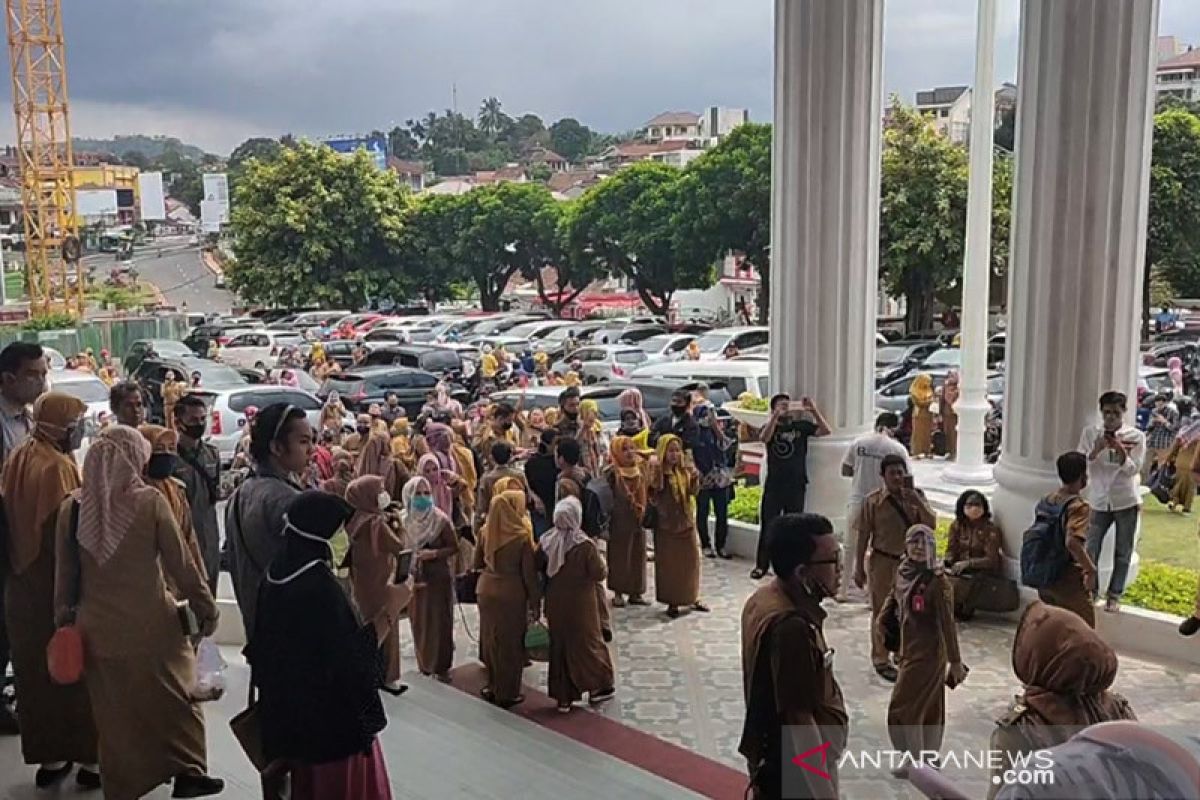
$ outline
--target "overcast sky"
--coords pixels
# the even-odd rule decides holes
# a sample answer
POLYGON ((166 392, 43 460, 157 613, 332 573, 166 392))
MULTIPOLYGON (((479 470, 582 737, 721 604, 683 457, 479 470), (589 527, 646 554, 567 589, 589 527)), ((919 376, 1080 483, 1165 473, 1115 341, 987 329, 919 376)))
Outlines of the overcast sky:
MULTIPOLYGON (((535 111, 548 122, 570 115, 602 131, 632 130, 661 110, 698 110, 713 104, 749 108, 754 120, 770 119, 772 82, 772 0, 279 0, 63 0, 74 135, 103 137, 118 133, 166 133, 223 154, 248 136, 293 133, 312 137, 381 129, 450 105, 455 84, 459 111, 473 114, 483 97, 497 95, 511 115, 535 111)), ((910 99, 917 89, 972 81, 976 0, 887 0, 884 88, 910 99)), ((1200 45, 1200 0, 1161 0, 1160 31, 1200 45)), ((1001 0, 997 72, 1001 80, 1015 76, 1018 0, 1001 0)), ((12 142, 12 122, 0 125, 0 138, 12 142)))

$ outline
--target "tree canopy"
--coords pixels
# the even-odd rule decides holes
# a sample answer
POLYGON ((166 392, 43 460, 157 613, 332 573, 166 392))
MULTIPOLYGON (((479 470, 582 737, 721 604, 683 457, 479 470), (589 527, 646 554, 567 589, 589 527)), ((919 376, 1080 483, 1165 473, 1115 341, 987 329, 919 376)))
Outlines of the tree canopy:
POLYGON ((591 151, 592 146, 593 134, 590 129, 572 118, 564 118, 554 123, 549 129, 550 140, 552 149, 572 163, 576 163, 591 151))
POLYGON ((1161 266, 1164 276, 1174 289, 1186 297, 1200 297, 1200 116, 1182 107, 1171 107, 1155 115, 1154 125, 1146 254, 1146 286, 1150 286, 1150 269, 1161 266))

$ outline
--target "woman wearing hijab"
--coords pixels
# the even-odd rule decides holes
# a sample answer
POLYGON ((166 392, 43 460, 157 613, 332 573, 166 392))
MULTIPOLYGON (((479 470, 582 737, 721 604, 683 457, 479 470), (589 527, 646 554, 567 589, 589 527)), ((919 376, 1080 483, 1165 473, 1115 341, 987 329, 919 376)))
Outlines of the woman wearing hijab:
MULTIPOLYGON (((204 572, 204 561, 194 529, 190 507, 183 485, 173 477, 178 458, 178 434, 161 426, 153 425, 143 425, 138 430, 151 446, 151 455, 146 467, 145 482, 160 492, 167 501, 181 533, 185 549, 195 565, 204 572)), ((170 577, 166 575, 169 589, 174 595, 179 590, 170 583, 170 577)))
MULTIPOLYGON (((450 450, 459 481, 455 486, 455 507, 456 515, 453 519, 456 528, 466 539, 474 541, 472 524, 475 514, 475 502, 479 479, 479 469, 476 454, 468 445, 470 440, 468 425, 463 420, 454 420, 451 425, 452 435, 450 450)), ((463 572, 466 568, 467 564, 461 564, 463 572)))
POLYGON ((521 702, 521 679, 526 659, 524 638, 528 621, 539 617, 540 596, 531 523, 527 511, 525 493, 510 487, 509 478, 498 482, 475 553, 474 568, 481 571, 478 583, 479 633, 480 659, 488 671, 488 685, 480 692, 484 699, 506 708, 521 702))
POLYGON ((336 443, 341 441, 342 432, 346 410, 337 391, 333 390, 329 394, 322 408, 319 425, 322 431, 327 430, 334 432, 336 443))
POLYGON ((187 390, 187 384, 178 379, 173 370, 167 370, 160 390, 161 397, 163 401, 164 421, 170 425, 174 420, 174 407, 187 390))
POLYGON ((1178 356, 1169 359, 1167 364, 1170 378, 1173 386, 1173 395, 1176 399, 1185 395, 1184 377, 1182 361, 1178 356))
MULTIPOLYGON (((392 603, 394 594, 402 590, 407 597, 408 588, 395 586, 397 557, 405 548, 404 542, 392 531, 386 512, 392 500, 381 478, 372 474, 352 480, 344 496, 355 512, 346 527, 350 545, 350 579, 353 600, 363 618, 372 619, 392 603)), ((385 688, 399 695, 404 689, 400 682, 401 671, 398 617, 383 644, 386 665, 385 688)))
POLYGON ((453 492, 447 480, 447 472, 436 454, 431 452, 421 457, 418 462, 418 475, 423 478, 429 483, 436 508, 450 520, 453 516, 453 492))
POLYGON ((103 431, 93 442, 84 461, 76 531, 59 519, 55 608, 60 622, 74 617, 87 640, 86 682, 99 739, 99 764, 106 799, 132 800, 173 779, 175 797, 199 797, 222 792, 223 782, 206 775, 205 727, 202 712, 189 696, 195 673, 195 658, 188 634, 212 635, 218 614, 204 575, 188 555, 173 512, 164 496, 141 477, 151 454, 151 445, 134 428, 118 425, 103 431), (198 624, 198 631, 184 631, 176 600, 187 602, 198 624), (176 588, 175 597, 167 589, 168 581, 176 588))
POLYGON ((393 421, 391 428, 391 450, 393 457, 399 460, 410 474, 416 468, 416 458, 411 440, 411 427, 407 418, 402 417, 393 421))
POLYGON ((639 389, 635 387, 622 391, 618 396, 618 406, 621 411, 633 411, 640 422, 639 430, 648 429, 652 426, 652 422, 644 408, 643 396, 639 389))
POLYGON ((988 596, 997 582, 1011 583, 1005 574, 1002 551, 1002 532, 994 521, 986 497, 976 490, 966 490, 957 500, 955 518, 950 527, 945 562, 953 592, 955 617, 963 621, 971 619, 981 600, 988 596))
POLYGON ((331 449, 333 477, 322 482, 319 488, 323 491, 344 498, 350 482, 355 479, 355 460, 352 454, 340 447, 335 447, 331 449))
POLYGON ((324 492, 310 491, 297 494, 286 509, 281 547, 267 568, 255 626, 256 634, 246 651, 252 670, 251 679, 258 692, 257 705, 264 753, 269 760, 286 760, 291 766, 292 800, 391 800, 391 795, 385 762, 376 736, 388 723, 378 692, 384 670, 381 648, 388 647, 409 594, 406 586, 393 587, 383 608, 363 624, 333 574, 329 539, 350 520, 352 508, 343 500, 324 492))
POLYGON ((540 442, 541 433, 547 428, 545 412, 541 409, 535 409, 528 412, 528 419, 521 433, 520 446, 526 450, 536 450, 540 442))
POLYGON ((953 591, 950 583, 938 564, 934 532, 926 525, 914 525, 907 531, 905 553, 897 570, 893 591, 885 603, 880 620, 898 619, 900 634, 898 676, 893 688, 887 716, 890 737, 895 749, 915 754, 927 750, 940 751, 945 719, 945 689, 955 687, 965 679, 967 670, 961 659, 953 613, 953 591))
POLYGON ((619 435, 613 439, 610 448, 611 468, 606 476, 613 493, 613 508, 609 523, 609 539, 607 549, 608 572, 607 587, 614 592, 613 606, 624 607, 626 594, 630 605, 649 605, 645 599, 647 550, 645 531, 642 526, 647 504, 647 482, 640 458, 630 437, 619 435))
POLYGON ((64 687, 53 682, 48 673, 46 648, 55 630, 54 595, 56 547, 55 532, 63 501, 80 486, 80 475, 72 454, 79 444, 84 428, 85 403, 73 397, 52 391, 39 397, 33 407, 33 430, 30 437, 12 451, 0 478, 0 493, 6 499, 8 572, 4 601, 12 662, 15 674, 22 753, 25 763, 38 766, 35 780, 38 788, 46 788, 68 775, 73 762, 81 764, 76 780, 81 787, 95 789, 100 785, 97 767, 97 737, 86 687, 82 682, 64 687))
POLYGON ((942 420, 942 426, 945 443, 946 458, 953 459, 957 456, 958 432, 958 416, 956 407, 960 397, 959 377, 957 372, 952 372, 947 375, 941 394, 941 399, 939 403, 939 414, 942 420))
POLYGON ((458 553, 457 538, 449 518, 435 505, 432 486, 425 477, 415 477, 405 484, 402 498, 404 510, 402 519, 406 548, 413 551, 413 572, 415 585, 409 615, 419 669, 425 675, 434 675, 440 681, 449 683, 449 670, 453 664, 454 588, 450 562, 458 553))
POLYGON ((1018 625, 1013 643, 1012 660, 1015 675, 1025 686, 1024 692, 1000 721, 992 735, 990 750, 1007 754, 1002 760, 1005 765, 1017 762, 1008 759, 1061 744, 1086 727, 1100 722, 1137 719, 1124 697, 1111 691, 1118 669, 1118 658, 1111 646, 1075 613, 1036 601, 1026 608, 1018 625))
POLYGON ((573 703, 587 693, 591 705, 612 699, 615 693, 613 667, 602 634, 596 589, 606 577, 607 569, 595 545, 582 530, 583 512, 581 504, 572 496, 559 501, 554 510, 553 526, 538 542, 540 568, 546 576, 545 610, 550 636, 550 655, 548 677, 548 691, 562 713, 570 712, 573 703))
POLYGON ((913 380, 910 390, 910 399, 912 403, 912 430, 910 452, 915 459, 928 458, 932 450, 932 430, 933 418, 930 410, 934 399, 931 377, 926 373, 919 373, 913 380))
POLYGON ((672 433, 659 437, 656 454, 651 460, 648 484, 648 503, 656 508, 653 534, 655 553, 655 585, 657 601, 666 605, 668 617, 677 618, 681 606, 704 612, 710 610, 699 600, 701 555, 698 533, 695 526, 695 497, 699 489, 699 476, 695 469, 685 464, 681 440, 672 433))
POLYGON ((597 475, 606 460, 606 449, 603 439, 603 429, 599 417, 599 410, 597 402, 592 399, 584 399, 580 404, 580 424, 577 438, 581 445, 582 457, 581 466, 591 475, 597 475))
POLYGON ((386 435, 372 433, 359 455, 356 470, 357 478, 372 474, 382 479, 386 491, 392 496, 399 496, 410 476, 401 462, 392 455, 390 438, 386 435))
POLYGON ((1165 463, 1174 465, 1176 477, 1171 490, 1168 505, 1169 510, 1190 514, 1195 497, 1196 491, 1193 470, 1197 463, 1197 454, 1200 450, 1200 417, 1186 417, 1181 413, 1182 424, 1173 444, 1165 459, 1165 463))

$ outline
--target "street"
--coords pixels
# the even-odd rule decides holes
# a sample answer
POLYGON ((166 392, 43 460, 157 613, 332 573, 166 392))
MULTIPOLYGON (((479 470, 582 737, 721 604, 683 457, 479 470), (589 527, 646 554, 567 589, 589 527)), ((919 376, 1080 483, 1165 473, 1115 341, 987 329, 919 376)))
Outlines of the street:
MULTIPOLYGON (((215 287, 215 276, 201 261, 199 248, 189 244, 188 236, 160 240, 161 244, 152 244, 140 249, 131 261, 138 272, 140 280, 153 284, 162 290, 168 304, 189 312, 200 313, 228 313, 236 300, 232 293, 215 287), (160 259, 157 254, 160 247, 164 253, 160 259)), ((96 259, 97 278, 102 280, 109 270, 118 263, 109 256, 96 259)))

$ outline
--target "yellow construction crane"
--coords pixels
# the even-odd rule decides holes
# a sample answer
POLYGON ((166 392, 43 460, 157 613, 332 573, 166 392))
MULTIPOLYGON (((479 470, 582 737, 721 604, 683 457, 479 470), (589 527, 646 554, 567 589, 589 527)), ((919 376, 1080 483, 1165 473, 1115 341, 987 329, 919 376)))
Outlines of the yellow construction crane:
POLYGON ((75 211, 75 195, 61 0, 6 0, 6 18, 10 52, 17 139, 16 143, 22 190, 27 287, 33 315, 57 311, 83 316, 85 281, 80 265, 80 249, 75 211))

